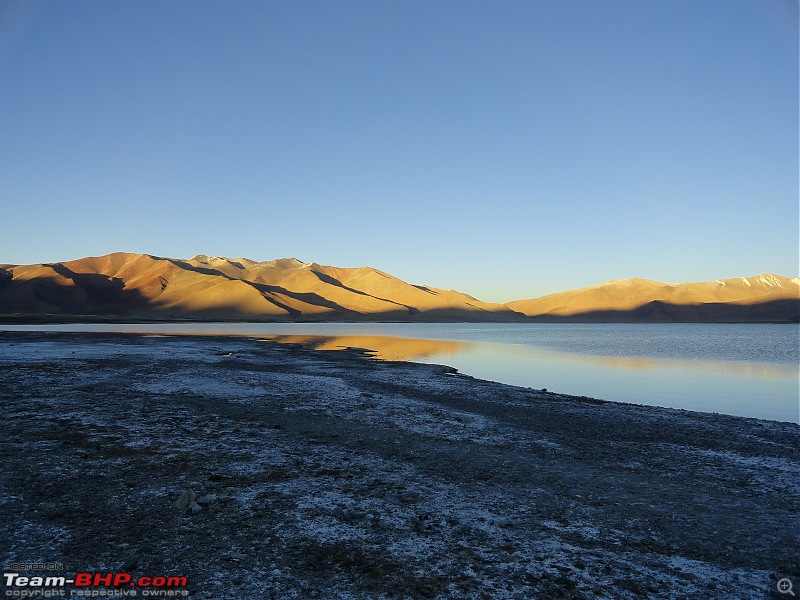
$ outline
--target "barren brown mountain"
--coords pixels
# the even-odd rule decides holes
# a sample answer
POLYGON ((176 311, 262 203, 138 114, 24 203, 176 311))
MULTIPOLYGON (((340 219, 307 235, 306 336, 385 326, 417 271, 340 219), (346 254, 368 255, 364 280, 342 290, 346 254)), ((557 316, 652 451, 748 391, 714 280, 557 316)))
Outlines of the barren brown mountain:
POLYGON ((536 317, 542 320, 607 320, 708 321, 712 320, 733 321, 745 320, 766 321, 797 321, 800 308, 800 278, 790 278, 767 274, 752 277, 690 283, 669 284, 643 279, 626 279, 549 295, 540 298, 510 302, 507 306, 530 317, 536 317))
POLYGON ((292 258, 262 262, 199 255, 187 260, 164 258, 143 254, 115 253, 54 264, 20 266, 0 265, 0 312, 32 314, 113 315, 132 317, 192 317, 273 320, 391 319, 448 320, 503 320, 522 317, 504 305, 481 302, 470 296, 455 291, 412 285, 371 267, 346 269, 301 262, 292 258))
POLYGON ((485 303, 461 292, 411 284, 371 267, 339 268, 287 258, 263 262, 199 255, 189 259, 163 258, 145 254, 116 253, 60 263, 20 266, 0 264, 0 316, 93 316, 131 319, 169 318, 246 319, 269 321, 304 320, 517 321, 522 320, 640 321, 800 321, 800 280, 771 275, 708 282, 670 285, 642 279, 630 279, 508 304, 485 303))

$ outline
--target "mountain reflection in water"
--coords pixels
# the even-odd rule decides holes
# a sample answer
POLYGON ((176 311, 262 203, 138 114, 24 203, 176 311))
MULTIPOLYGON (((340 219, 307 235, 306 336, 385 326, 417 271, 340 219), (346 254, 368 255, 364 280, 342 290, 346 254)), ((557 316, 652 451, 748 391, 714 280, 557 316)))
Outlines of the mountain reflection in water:
POLYGON ((526 357, 532 360, 562 361, 570 363, 584 363, 602 365, 613 368, 640 371, 656 369, 683 369, 747 375, 761 378, 786 377, 792 374, 791 368, 785 365, 768 363, 660 359, 645 357, 608 356, 561 352, 518 345, 509 345, 489 343, 366 335, 258 335, 259 338, 283 344, 293 344, 316 350, 337 350, 354 348, 367 350, 373 357, 383 360, 413 360, 430 359, 424 362, 436 362, 437 357, 443 359, 466 353, 478 353, 488 364, 510 357, 526 357))
POLYGON ((316 350, 334 350, 346 348, 362 348, 382 360, 405 360, 448 365, 467 375, 516 385, 608 400, 794 422, 800 421, 797 402, 799 384, 796 367, 782 363, 616 356, 562 352, 520 344, 506 344, 363 335, 264 335, 259 337, 280 343, 298 344, 316 350))
POLYGON ((394 361, 411 361, 435 357, 449 357, 466 351, 475 344, 468 342, 440 340, 431 340, 383 336, 361 335, 325 336, 317 335, 263 335, 259 338, 284 344, 296 344, 313 350, 337 350, 349 348, 357 348, 367 350, 375 358, 394 361))
POLYGON ((212 336, 242 336, 300 345, 318 350, 363 348, 378 359, 444 364, 473 377, 561 393, 624 402, 751 417, 800 423, 797 325, 745 324, 625 324, 581 325, 460 324, 342 323, 296 324, 238 323, 65 324, 39 325, 2 325, 0 330, 27 331, 93 332, 212 336))

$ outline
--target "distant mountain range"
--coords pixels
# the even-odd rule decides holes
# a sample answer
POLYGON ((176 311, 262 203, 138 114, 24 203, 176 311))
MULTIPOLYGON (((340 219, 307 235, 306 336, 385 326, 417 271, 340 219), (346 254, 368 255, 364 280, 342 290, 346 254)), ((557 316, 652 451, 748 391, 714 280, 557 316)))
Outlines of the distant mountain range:
POLYGON ((800 322, 800 279, 768 275, 699 283, 666 284, 643 279, 628 279, 506 304, 486 303, 464 293, 408 283, 372 267, 339 268, 287 258, 263 262, 199 255, 189 259, 162 258, 145 254, 117 253, 65 262, 31 265, 0 265, 0 313, 8 320, 66 319, 72 317, 138 319, 239 319, 265 321, 397 320, 402 321, 647 321, 800 322))
POLYGON ((506 304, 509 308, 540 320, 692 322, 731 322, 800 321, 800 279, 767 274, 752 277, 690 283, 668 284, 645 279, 626 279, 549 295, 534 299, 514 301, 506 304))

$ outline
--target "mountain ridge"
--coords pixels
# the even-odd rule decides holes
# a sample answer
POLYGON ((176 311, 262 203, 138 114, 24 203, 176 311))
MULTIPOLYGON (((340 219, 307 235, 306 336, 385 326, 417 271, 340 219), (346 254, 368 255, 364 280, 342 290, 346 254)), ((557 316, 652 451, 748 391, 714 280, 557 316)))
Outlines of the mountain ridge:
POLYGON ((748 305, 780 300, 800 300, 800 278, 790 278, 766 273, 747 278, 743 277, 705 282, 685 282, 671 284, 640 278, 617 280, 535 298, 510 302, 506 305, 530 317, 569 317, 604 311, 631 311, 654 302, 683 306, 697 306, 713 304, 727 304, 748 305))
POLYGON ((630 278, 503 304, 484 302, 462 292, 409 283, 371 266, 345 268, 304 262, 294 257, 264 261, 199 254, 187 259, 169 258, 146 254, 119 252, 62 262, 27 265, 0 264, 0 314, 22 316, 62 315, 128 318, 223 319, 277 321, 384 320, 417 321, 777 321, 800 322, 800 279, 767 274, 706 282, 667 284, 643 278, 630 278))

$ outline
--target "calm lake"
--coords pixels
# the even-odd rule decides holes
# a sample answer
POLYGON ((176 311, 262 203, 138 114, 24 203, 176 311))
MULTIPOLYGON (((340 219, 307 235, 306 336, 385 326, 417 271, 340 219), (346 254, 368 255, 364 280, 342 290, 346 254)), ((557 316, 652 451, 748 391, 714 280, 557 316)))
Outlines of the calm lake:
POLYGON ((92 332, 130 332, 158 334, 250 335, 322 349, 357 347, 371 349, 378 358, 446 364, 475 377, 557 392, 603 399, 800 423, 800 326, 784 324, 480 324, 329 323, 319 324, 194 323, 190 324, 82 324, 27 326, 1 325, 0 330, 92 332))

